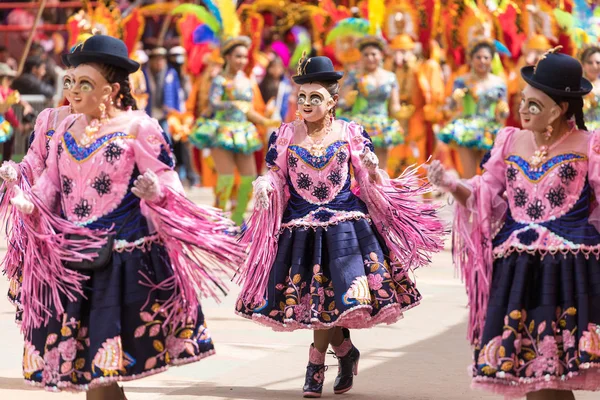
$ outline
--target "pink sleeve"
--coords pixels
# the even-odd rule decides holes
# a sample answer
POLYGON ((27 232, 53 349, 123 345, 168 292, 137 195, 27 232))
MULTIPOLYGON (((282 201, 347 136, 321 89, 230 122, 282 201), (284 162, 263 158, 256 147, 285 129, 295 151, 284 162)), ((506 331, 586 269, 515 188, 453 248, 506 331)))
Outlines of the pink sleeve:
POLYGON ((166 186, 180 194, 185 194, 181 181, 174 169, 175 162, 171 148, 166 139, 164 133, 156 120, 148 117, 143 119, 134 129, 133 133, 136 137, 134 144, 135 161, 140 173, 143 174, 149 170, 153 172, 158 176, 161 186, 166 186))
POLYGON ((287 157, 287 149, 294 137, 294 125, 291 123, 282 125, 269 139, 266 160, 268 172, 256 180, 255 185, 259 182, 267 182, 274 189, 269 195, 271 207, 267 209, 255 208, 247 224, 247 228, 241 239, 241 244, 250 249, 244 266, 239 275, 238 282, 243 285, 239 300, 246 304, 260 304, 263 300, 267 289, 268 279, 278 249, 277 244, 284 211, 289 197, 289 193, 286 182, 288 174, 287 157))
POLYGON ((21 169, 20 171, 29 181, 33 185, 43 172, 46 165, 46 160, 48 153, 46 134, 48 130, 49 122, 55 118, 55 110, 50 108, 49 108, 42 111, 37 117, 34 130, 32 134, 33 138, 27 153, 20 164, 21 169))
POLYGON ((593 225, 600 232, 600 208, 597 203, 600 199, 600 130, 596 130, 589 135, 591 135, 589 143, 588 156, 588 179, 596 199, 595 206, 589 217, 589 223, 593 225))
POLYGON ((506 188, 506 164, 505 159, 511 148, 513 137, 518 128, 509 127, 501 130, 498 134, 489 159, 484 166, 485 171, 481 176, 477 176, 463 183, 470 188, 471 194, 465 207, 457 203, 455 213, 453 232, 453 260, 456 267, 465 283, 469 299, 470 315, 468 336, 472 343, 476 343, 482 332, 489 293, 489 287, 491 280, 493 257, 492 240, 502 226, 508 207, 508 203, 504 196, 506 188))

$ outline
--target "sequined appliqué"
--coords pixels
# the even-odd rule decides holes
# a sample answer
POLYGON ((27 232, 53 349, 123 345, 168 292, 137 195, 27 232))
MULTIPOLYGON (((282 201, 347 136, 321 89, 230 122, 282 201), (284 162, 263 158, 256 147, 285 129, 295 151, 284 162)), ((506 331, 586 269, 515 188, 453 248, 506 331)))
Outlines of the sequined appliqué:
POLYGON ((514 201, 515 206, 521 208, 525 206, 528 200, 528 195, 526 191, 524 189, 520 188, 516 188, 515 190, 514 201))
POLYGON ((560 167, 559 172, 559 177, 560 177, 563 184, 567 184, 570 182, 574 181, 578 173, 576 169, 570 164, 565 164, 560 167))
POLYGON ((311 188, 313 184, 312 180, 308 174, 303 173, 299 173, 298 176, 297 180, 297 184, 298 188, 302 189, 307 190, 311 188))
POLYGON ((543 213, 546 207, 545 206, 542 202, 542 201, 538 199, 534 199, 528 206, 526 212, 529 217, 534 220, 540 219, 543 215, 543 213))
POLYGON ((64 194, 68 196, 69 195, 72 193, 73 187, 73 180, 65 176, 63 176, 61 177, 62 183, 62 190, 64 194))
POLYGON ((339 140, 331 144, 326 148, 325 155, 317 157, 310 154, 309 150, 303 147, 297 145, 293 145, 289 146, 289 149, 298 155, 302 161, 314 168, 320 170, 326 167, 338 151, 342 151, 341 148, 347 145, 346 141, 339 140))
POLYGON ((95 141, 88 147, 83 147, 79 146, 74 137, 68 131, 64 133, 63 139, 67 149, 73 158, 77 161, 84 161, 92 155, 98 150, 107 142, 115 138, 134 138, 131 136, 127 133, 121 132, 116 132, 103 136, 95 141))
POLYGON ((514 182, 516 179, 518 173, 517 169, 512 166, 509 166, 506 172, 506 176, 508 181, 510 182, 514 182))
POLYGON ((100 176, 95 178, 93 183, 92 186, 97 192, 100 196, 102 196, 106 194, 109 194, 111 191, 112 182, 109 175, 103 172, 100 176))
POLYGON ((92 207, 86 199, 81 199, 81 200, 75 207, 73 211, 73 213, 81 219, 84 218, 88 217, 91 213, 92 209, 92 207))
POLYGON ((291 154, 288 158, 288 164, 291 169, 295 169, 297 167, 298 163, 298 158, 292 155, 291 154))
POLYGON ((318 185, 313 188, 312 195, 320 201, 324 201, 329 195, 329 188, 325 183, 321 182, 318 185))
POLYGON ((334 186, 337 186, 341 184, 342 180, 342 174, 340 170, 334 170, 332 171, 331 171, 327 178, 334 186))
POLYGON ((555 188, 551 188, 545 196, 549 202, 552 208, 560 207, 563 205, 566 198, 566 192, 564 187, 560 186, 555 188))
POLYGON ((107 161, 111 164, 114 164, 115 161, 119 160, 121 156, 124 151, 122 148, 115 143, 109 143, 104 152, 104 156, 107 161))
POLYGON ((336 157, 338 164, 342 164, 345 163, 348 157, 346 153, 344 152, 338 152, 336 155, 336 157))
MULTIPOLYGON (((545 162, 539 169, 533 169, 527 161, 519 156, 513 155, 507 157, 506 161, 519 167, 530 181, 537 182, 549 171, 556 166, 571 161, 582 161, 588 159, 585 155, 574 153, 569 153, 558 155, 545 162)), ((570 167, 574 170, 574 167, 570 167)))
POLYGON ((57 157, 60 158, 61 158, 62 155, 64 151, 64 148, 62 143, 63 142, 59 143, 57 150, 57 157))

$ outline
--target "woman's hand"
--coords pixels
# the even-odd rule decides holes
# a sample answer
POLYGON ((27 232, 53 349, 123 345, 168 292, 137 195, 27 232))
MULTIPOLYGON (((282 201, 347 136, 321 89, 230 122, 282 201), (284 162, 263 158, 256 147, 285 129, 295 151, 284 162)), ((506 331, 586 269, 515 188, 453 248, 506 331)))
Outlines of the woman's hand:
POLYGON ((264 210, 268 209, 270 205, 269 194, 274 190, 271 184, 268 180, 261 177, 256 180, 253 185, 254 186, 255 200, 255 206, 259 209, 264 210))
POLYGON ((379 161, 377 155, 370 150, 369 148, 365 147, 365 149, 361 155, 360 154, 360 159, 363 166, 368 171, 370 175, 375 174, 379 166, 379 161))
POLYGON ((21 189, 16 185, 14 189, 16 194, 10 201, 13 206, 22 213, 28 215, 34 211, 35 207, 33 203, 29 201, 21 189))
POLYGON ((427 176, 430 183, 444 192, 455 192, 458 182, 457 180, 446 172, 445 169, 439 160, 434 160, 427 168, 427 176))
POLYGON ((159 181, 157 176, 153 171, 148 170, 144 174, 139 176, 134 182, 134 186, 131 190, 136 196, 144 200, 153 202, 159 200, 161 196, 161 190, 159 181))
POLYGON ((10 164, 8 162, 4 162, 0 168, 0 179, 1 179, 7 182, 13 182, 18 178, 18 174, 14 167, 10 164))

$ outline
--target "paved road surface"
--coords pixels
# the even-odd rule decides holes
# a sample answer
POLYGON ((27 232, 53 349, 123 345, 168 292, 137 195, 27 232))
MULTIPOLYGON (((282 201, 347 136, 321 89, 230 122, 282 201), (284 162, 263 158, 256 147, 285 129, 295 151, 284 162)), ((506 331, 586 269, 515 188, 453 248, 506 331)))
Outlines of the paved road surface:
MULTIPOLYGON (((502 398, 470 389, 467 368, 471 358, 471 351, 465 338, 467 310, 463 286, 454 276, 450 254, 446 251, 435 257, 432 267, 417 271, 416 277, 418 286, 424 297, 421 305, 407 312, 404 319, 395 324, 362 331, 353 331, 353 340, 362 353, 360 368, 354 389, 346 395, 335 397, 331 387, 337 371, 336 360, 328 356, 327 363, 331 366, 326 375, 324 398, 356 400, 362 399, 383 400, 481 400, 502 398)), ((219 305, 212 301, 205 301, 202 306, 217 347, 217 355, 191 365, 173 368, 163 374, 124 384, 129 400, 280 399, 300 399, 311 332, 276 333, 234 315, 233 306, 238 290, 233 286, 231 294, 219 305)), ((58 394, 45 392, 25 386, 21 378, 22 339, 16 326, 13 322, 14 312, 7 300, 0 300, 0 400, 77 400, 86 398, 83 394, 58 394)), ((577 395, 578 400, 598 400, 599 394, 586 393, 577 395)), ((208 194, 198 192, 193 195, 198 202, 210 203, 208 194)), ((7 287, 5 280, 0 280, 0 293, 6 293, 7 287)))

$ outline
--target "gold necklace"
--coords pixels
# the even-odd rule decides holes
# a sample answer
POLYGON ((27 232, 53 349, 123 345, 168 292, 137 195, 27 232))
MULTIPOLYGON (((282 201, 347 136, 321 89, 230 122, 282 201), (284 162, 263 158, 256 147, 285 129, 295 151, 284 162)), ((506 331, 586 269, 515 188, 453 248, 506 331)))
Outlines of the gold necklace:
POLYGON ((555 148, 567 139, 569 135, 573 132, 574 128, 573 127, 569 130, 560 138, 550 146, 545 145, 539 146, 536 138, 535 133, 532 132, 532 137, 535 150, 534 154, 530 158, 529 163, 534 171, 539 170, 541 165, 543 164, 551 150, 555 148))

